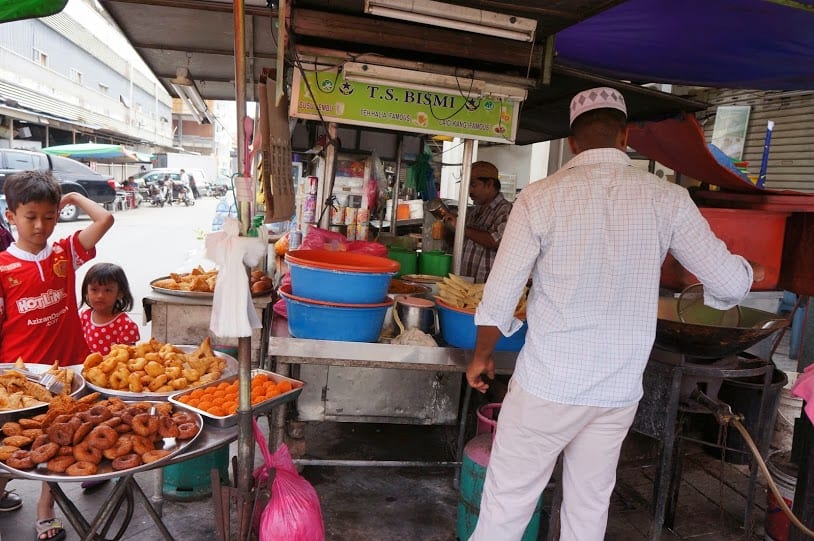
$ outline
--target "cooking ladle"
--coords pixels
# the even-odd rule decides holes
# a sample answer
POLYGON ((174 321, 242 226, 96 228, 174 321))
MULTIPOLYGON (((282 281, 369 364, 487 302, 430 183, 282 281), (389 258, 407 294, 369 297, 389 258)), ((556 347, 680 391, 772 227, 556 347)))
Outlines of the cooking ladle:
POLYGON ((700 282, 686 287, 680 294, 676 303, 677 316, 680 322, 686 323, 734 327, 739 327, 741 322, 741 311, 738 305, 726 310, 717 309, 704 304, 704 288, 700 282))

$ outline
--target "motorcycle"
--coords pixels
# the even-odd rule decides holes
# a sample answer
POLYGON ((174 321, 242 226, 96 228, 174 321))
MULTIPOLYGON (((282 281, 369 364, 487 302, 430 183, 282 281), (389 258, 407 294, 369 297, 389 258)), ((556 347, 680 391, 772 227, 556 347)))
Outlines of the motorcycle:
POLYGON ((163 207, 165 203, 165 194, 163 189, 159 187, 158 182, 154 182, 149 185, 148 192, 149 197, 147 198, 149 202, 152 206, 156 206, 163 207))
POLYGON ((223 184, 207 183, 205 187, 205 193, 207 196, 220 198, 225 195, 228 190, 227 186, 223 184))
POLYGON ((173 201, 177 204, 183 203, 186 206, 195 206, 195 200, 191 193, 191 189, 179 182, 173 182, 172 191, 173 201))

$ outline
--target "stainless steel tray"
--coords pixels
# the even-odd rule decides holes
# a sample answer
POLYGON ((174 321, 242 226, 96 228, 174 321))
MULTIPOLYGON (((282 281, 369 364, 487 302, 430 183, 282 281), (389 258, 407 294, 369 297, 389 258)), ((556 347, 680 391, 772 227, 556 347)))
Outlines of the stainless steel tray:
POLYGON ((170 295, 182 297, 205 298, 213 298, 213 292, 191 291, 169 289, 155 286, 154 283, 160 280, 169 279, 170 275, 166 275, 157 278, 151 281, 150 285, 153 290, 160 293, 170 295))
MULTIPOLYGON (((251 372, 251 378, 259 374, 264 374, 276 383, 287 380, 292 386, 292 390, 252 406, 251 410, 253 415, 260 415, 279 405, 295 400, 301 393, 305 383, 273 372, 254 368, 251 372)), ((219 427, 227 427, 234 426, 237 422, 237 414, 225 416, 215 416, 207 412, 185 404, 179 401, 179 397, 189 394, 196 389, 190 389, 172 394, 168 399, 172 404, 185 407, 201 415, 208 424, 219 427)), ((198 387, 198 389, 204 389, 224 383, 231 383, 237 380, 238 375, 234 375, 220 379, 216 382, 198 387)))
MULTIPOLYGON (((155 286, 154 283, 160 280, 171 278, 168 276, 162 276, 151 281, 150 284, 151 288, 156 292, 169 295, 192 298, 202 298, 213 299, 213 292, 190 291, 169 289, 155 286)), ((252 297, 256 297, 270 294, 274 290, 271 288, 262 292, 252 293, 252 297)))
MULTIPOLYGON (((146 391, 139 393, 121 390, 116 390, 98 386, 88 381, 86 382, 87 388, 100 393, 103 397, 114 396, 127 400, 155 400, 166 401, 169 396, 180 391, 162 392, 162 393, 146 391)), ((214 354, 218 357, 226 359, 226 367, 223 373, 222 377, 238 373, 238 362, 236 358, 222 352, 213 350, 214 354)), ((187 353, 193 353, 199 346, 188 345, 178 345, 177 347, 187 353)), ((191 390, 198 387, 191 387, 187 390, 191 390)))
POLYGON ((30 470, 19 470, 0 462, 0 467, 20 477, 45 481, 60 482, 68 481, 74 482, 100 480, 132 474, 160 466, 191 445, 200 435, 204 429, 202 416, 192 409, 181 404, 174 406, 173 411, 184 410, 193 416, 198 427, 198 432, 194 437, 187 440, 177 440, 173 438, 164 438, 154 442, 157 449, 170 450, 169 454, 154 462, 125 470, 113 470, 111 461, 104 458, 98 466, 97 474, 86 476, 70 476, 63 473, 55 473, 47 471, 45 462, 30 470))
MULTIPOLYGON (((4 410, 0 411, 0 425, 6 422, 13 421, 22 417, 31 417, 46 411, 48 404, 42 404, 25 408, 10 410, 4 410)), ((86 388, 86 381, 79 371, 80 367, 70 367, 74 372, 71 388, 71 396, 77 397, 83 394, 86 388)), ((39 374, 47 371, 52 365, 42 364, 26 363, 26 368, 31 372, 39 374)), ((0 363, 0 374, 15 367, 13 363, 0 363)))
POLYGON ((443 281, 443 277, 439 276, 422 274, 409 274, 407 275, 402 275, 400 278, 402 281, 421 284, 435 284, 439 282, 443 281))

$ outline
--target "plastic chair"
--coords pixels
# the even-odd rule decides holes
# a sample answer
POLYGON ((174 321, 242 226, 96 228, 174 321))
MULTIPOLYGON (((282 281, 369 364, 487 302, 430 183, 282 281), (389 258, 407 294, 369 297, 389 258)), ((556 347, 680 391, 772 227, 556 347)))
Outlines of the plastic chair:
POLYGON ((123 210, 127 210, 129 207, 129 201, 126 193, 122 192, 117 192, 113 204, 113 211, 123 210))

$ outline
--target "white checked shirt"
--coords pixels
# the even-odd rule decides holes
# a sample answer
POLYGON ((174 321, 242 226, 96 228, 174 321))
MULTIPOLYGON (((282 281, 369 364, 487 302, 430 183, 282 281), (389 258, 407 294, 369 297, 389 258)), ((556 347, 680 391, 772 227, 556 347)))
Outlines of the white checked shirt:
POLYGON ((529 325, 525 345, 518 357, 514 377, 525 390, 543 399, 559 403, 618 408, 636 403, 642 396, 642 376, 655 336, 660 268, 668 250, 705 285, 706 304, 726 309, 740 302, 752 284, 752 267, 740 256, 732 255, 712 232, 685 189, 634 167, 625 153, 615 149, 595 149, 580 153, 553 176, 524 188, 514 205, 476 317, 476 324, 497 326, 507 335, 521 326, 512 316, 519 294, 531 274, 533 284, 528 299, 527 318, 529 325))

